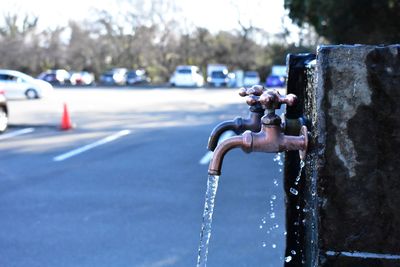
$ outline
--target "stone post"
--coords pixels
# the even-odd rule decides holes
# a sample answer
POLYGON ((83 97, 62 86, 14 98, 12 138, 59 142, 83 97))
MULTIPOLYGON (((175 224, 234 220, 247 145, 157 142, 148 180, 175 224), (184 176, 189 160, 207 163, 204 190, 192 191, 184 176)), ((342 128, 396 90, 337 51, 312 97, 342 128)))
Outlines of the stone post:
MULTIPOLYGON (((400 73, 400 45, 382 46, 340 45, 318 47, 316 64, 308 68, 313 71, 305 72, 309 77, 303 99, 304 113, 310 124, 311 146, 306 162, 302 197, 299 201, 303 203, 303 234, 301 238, 303 246, 303 266, 400 266, 400 73)), ((293 177, 285 175, 285 183, 293 183, 293 177)), ((292 211, 297 207, 287 206, 292 211)))

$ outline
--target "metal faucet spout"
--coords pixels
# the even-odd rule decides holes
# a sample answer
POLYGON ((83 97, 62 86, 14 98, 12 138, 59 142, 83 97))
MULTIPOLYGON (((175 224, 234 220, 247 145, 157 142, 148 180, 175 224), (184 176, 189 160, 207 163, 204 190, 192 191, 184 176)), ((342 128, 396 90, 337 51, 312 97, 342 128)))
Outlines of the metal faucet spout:
POLYGON ((213 175, 220 175, 221 173, 221 169, 223 160, 226 153, 231 150, 238 147, 243 147, 243 140, 242 136, 235 136, 225 140, 221 143, 218 145, 213 154, 213 156, 211 160, 209 165, 208 174, 213 175))
MULTIPOLYGON (((284 135, 279 126, 269 126, 263 125, 261 131, 257 133, 246 131, 243 135, 243 150, 246 152, 257 152, 272 153, 288 151, 300 151, 307 150, 308 134, 306 126, 302 126, 299 136, 284 135)), ((302 157, 302 154, 299 155, 302 157)))
POLYGON ((215 127, 211 133, 209 138, 207 147, 210 151, 214 151, 217 146, 220 136, 225 132, 229 130, 234 131, 236 135, 242 134, 245 130, 249 130, 257 132, 261 129, 261 119, 263 115, 263 111, 261 112, 251 112, 248 118, 244 119, 240 117, 237 117, 233 120, 229 120, 222 122, 215 127))
POLYGON ((306 126, 302 126, 299 136, 291 136, 283 134, 279 126, 262 125, 262 129, 256 133, 249 131, 244 132, 243 135, 229 138, 218 145, 214 152, 212 160, 210 162, 208 172, 211 175, 220 175, 221 173, 222 164, 225 154, 232 149, 239 147, 244 151, 248 153, 253 152, 273 153, 287 151, 294 151, 298 150, 301 159, 304 160, 308 146, 308 132, 306 126))
POLYGON ((305 136, 301 135, 302 136, 283 136, 280 147, 279 152, 287 151, 304 150, 306 144, 305 140, 305 136))
MULTIPOLYGON (((281 118, 275 114, 275 110, 280 108, 281 104, 293 105, 298 98, 294 95, 281 96, 277 90, 268 90, 261 94, 261 89, 257 94, 252 96, 247 100, 250 106, 260 105, 268 112, 261 119, 261 128, 259 132, 246 131, 242 135, 229 138, 216 146, 217 136, 230 125, 244 125, 242 120, 237 119, 232 123, 222 123, 221 126, 216 128, 210 138, 212 145, 216 145, 213 157, 210 163, 208 171, 209 175, 220 175, 223 159, 226 153, 230 150, 237 147, 241 147, 243 151, 248 153, 253 152, 258 152, 273 153, 287 151, 299 151, 299 155, 301 160, 305 159, 308 146, 308 131, 306 126, 302 126, 300 130, 299 136, 287 135, 283 134, 281 118)), ((246 91, 242 91, 244 95, 249 93, 246 91)), ((235 129, 241 129, 239 126, 235 129)))

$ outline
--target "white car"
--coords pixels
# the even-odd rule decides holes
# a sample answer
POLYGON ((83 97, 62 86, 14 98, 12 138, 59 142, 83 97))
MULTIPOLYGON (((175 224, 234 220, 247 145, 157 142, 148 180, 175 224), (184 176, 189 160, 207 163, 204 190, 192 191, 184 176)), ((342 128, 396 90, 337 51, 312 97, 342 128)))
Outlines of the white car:
POLYGON ((202 87, 204 84, 204 79, 200 72, 199 68, 197 66, 187 65, 183 65, 177 67, 174 73, 170 79, 169 82, 171 86, 189 86, 202 87))
POLYGON ((258 72, 254 71, 247 71, 244 73, 243 84, 243 85, 247 87, 255 85, 259 85, 260 83, 260 78, 258 72))
POLYGON ((7 129, 8 125, 8 111, 7 100, 4 94, 4 90, 0 90, 0 133, 2 133, 7 129))
POLYGON ((2 69, 0 71, 0 89, 4 90, 5 96, 9 99, 21 98, 25 98, 32 99, 41 98, 49 94, 53 91, 53 86, 49 83, 45 81, 38 79, 32 77, 19 71, 2 69))

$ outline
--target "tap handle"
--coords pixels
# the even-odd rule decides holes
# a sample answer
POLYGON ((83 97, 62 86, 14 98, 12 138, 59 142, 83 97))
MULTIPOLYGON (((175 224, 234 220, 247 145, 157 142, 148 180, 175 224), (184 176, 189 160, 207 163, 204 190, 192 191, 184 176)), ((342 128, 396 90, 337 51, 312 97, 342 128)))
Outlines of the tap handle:
POLYGON ((260 97, 255 95, 249 95, 246 99, 246 103, 250 106, 261 105, 260 100, 259 102, 260 97))
POLYGON ((296 104, 297 102, 297 96, 293 94, 289 94, 285 96, 280 96, 280 99, 279 100, 281 104, 287 104, 288 106, 292 106, 296 104))
POLYGON ((281 95, 278 90, 274 89, 270 89, 266 90, 263 86, 259 85, 255 85, 249 88, 241 88, 239 91, 239 95, 243 97, 247 97, 246 102, 249 106, 253 106, 260 105, 265 109, 280 109, 281 104, 287 104, 288 106, 292 106, 296 104, 297 100, 297 96, 293 94, 289 94, 285 96, 281 95))
POLYGON ((239 90, 239 95, 243 97, 248 96, 261 96, 265 91, 264 87, 260 85, 255 85, 249 88, 246 88, 244 87, 239 90))
POLYGON ((289 94, 285 96, 281 95, 278 90, 269 89, 260 96, 258 100, 265 109, 280 109, 281 105, 283 104, 287 104, 288 106, 292 106, 296 104, 297 100, 297 96, 293 94, 289 94))
POLYGON ((265 92, 265 88, 263 86, 259 85, 254 85, 253 87, 247 88, 244 87, 239 90, 239 95, 243 97, 246 97, 246 103, 250 106, 254 108, 256 108, 263 112, 264 108, 262 108, 260 103, 259 101, 259 97, 265 92))

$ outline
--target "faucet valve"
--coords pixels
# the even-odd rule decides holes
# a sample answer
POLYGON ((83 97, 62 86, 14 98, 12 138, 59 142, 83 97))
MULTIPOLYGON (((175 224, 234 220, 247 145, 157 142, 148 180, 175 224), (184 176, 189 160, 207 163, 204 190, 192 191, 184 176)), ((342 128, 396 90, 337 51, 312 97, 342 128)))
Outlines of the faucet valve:
POLYGON ((250 107, 249 108, 251 112, 257 112, 261 114, 264 114, 265 108, 262 107, 261 103, 257 102, 256 100, 260 96, 265 92, 265 88, 263 86, 259 85, 255 85, 249 88, 244 88, 239 89, 239 95, 242 97, 247 97, 246 102, 250 107), (256 101, 251 101, 251 99, 255 99, 255 100, 256 101))
POLYGON ((244 88, 244 87, 239 90, 239 95, 243 97, 252 95, 259 96, 261 95, 265 92, 265 88, 263 86, 259 85, 255 85, 249 88, 244 88))
POLYGON ((285 96, 281 95, 277 89, 271 89, 265 90, 264 86, 256 85, 250 88, 240 88, 239 95, 243 97, 247 96, 246 103, 250 106, 261 106, 261 108, 268 111, 268 113, 274 113, 276 109, 280 109, 282 104, 287 104, 288 106, 292 106, 296 104, 297 100, 297 96, 293 94, 289 94, 285 96))
MULTIPOLYGON (((235 119, 222 122, 215 127, 210 135, 208 142, 207 148, 212 151, 216 148, 218 143, 219 139, 223 132, 230 130, 234 131, 237 134, 242 134, 246 130, 250 130, 256 132, 261 129, 261 119, 265 113, 265 109, 261 105, 260 103, 255 103, 254 105, 250 105, 249 110, 250 110, 249 117, 247 118, 236 117, 235 119)), ((241 88, 239 91, 239 95, 243 97, 248 96, 260 96, 266 90, 261 86, 254 86, 250 88, 241 88)))
POLYGON ((289 106, 295 105, 297 101, 297 97, 293 94, 289 94, 285 96, 281 95, 278 90, 269 89, 265 91, 265 92, 258 96, 252 95, 247 100, 248 105, 260 105, 263 109, 267 110, 266 114, 261 119, 263 125, 268 126, 282 126, 282 121, 280 117, 274 113, 276 109, 280 109, 282 104, 286 104, 289 106))
POLYGON ((258 98, 254 97, 252 99, 253 102, 259 102, 263 107, 264 108, 271 111, 272 113, 272 110, 280 109, 281 105, 283 104, 287 104, 288 106, 292 106, 296 104, 297 100, 297 96, 293 94, 289 94, 285 96, 281 95, 278 90, 270 89, 268 89, 261 95, 258 98))
POLYGON ((305 160, 308 144, 308 131, 306 126, 301 127, 299 135, 286 135, 283 133, 281 119, 278 115, 275 114, 275 110, 280 108, 282 104, 286 104, 290 106, 295 104, 297 100, 296 96, 292 94, 285 96, 280 95, 278 91, 270 89, 265 91, 262 86, 253 86, 252 88, 246 89, 241 89, 239 93, 242 96, 247 96, 247 103, 251 106, 260 106, 268 112, 261 118, 261 128, 259 132, 246 131, 240 136, 236 136, 226 139, 216 147, 214 154, 209 166, 209 174, 214 175, 220 175, 222 163, 224 156, 228 151, 239 146, 244 152, 268 152, 299 151, 300 160, 305 160))

